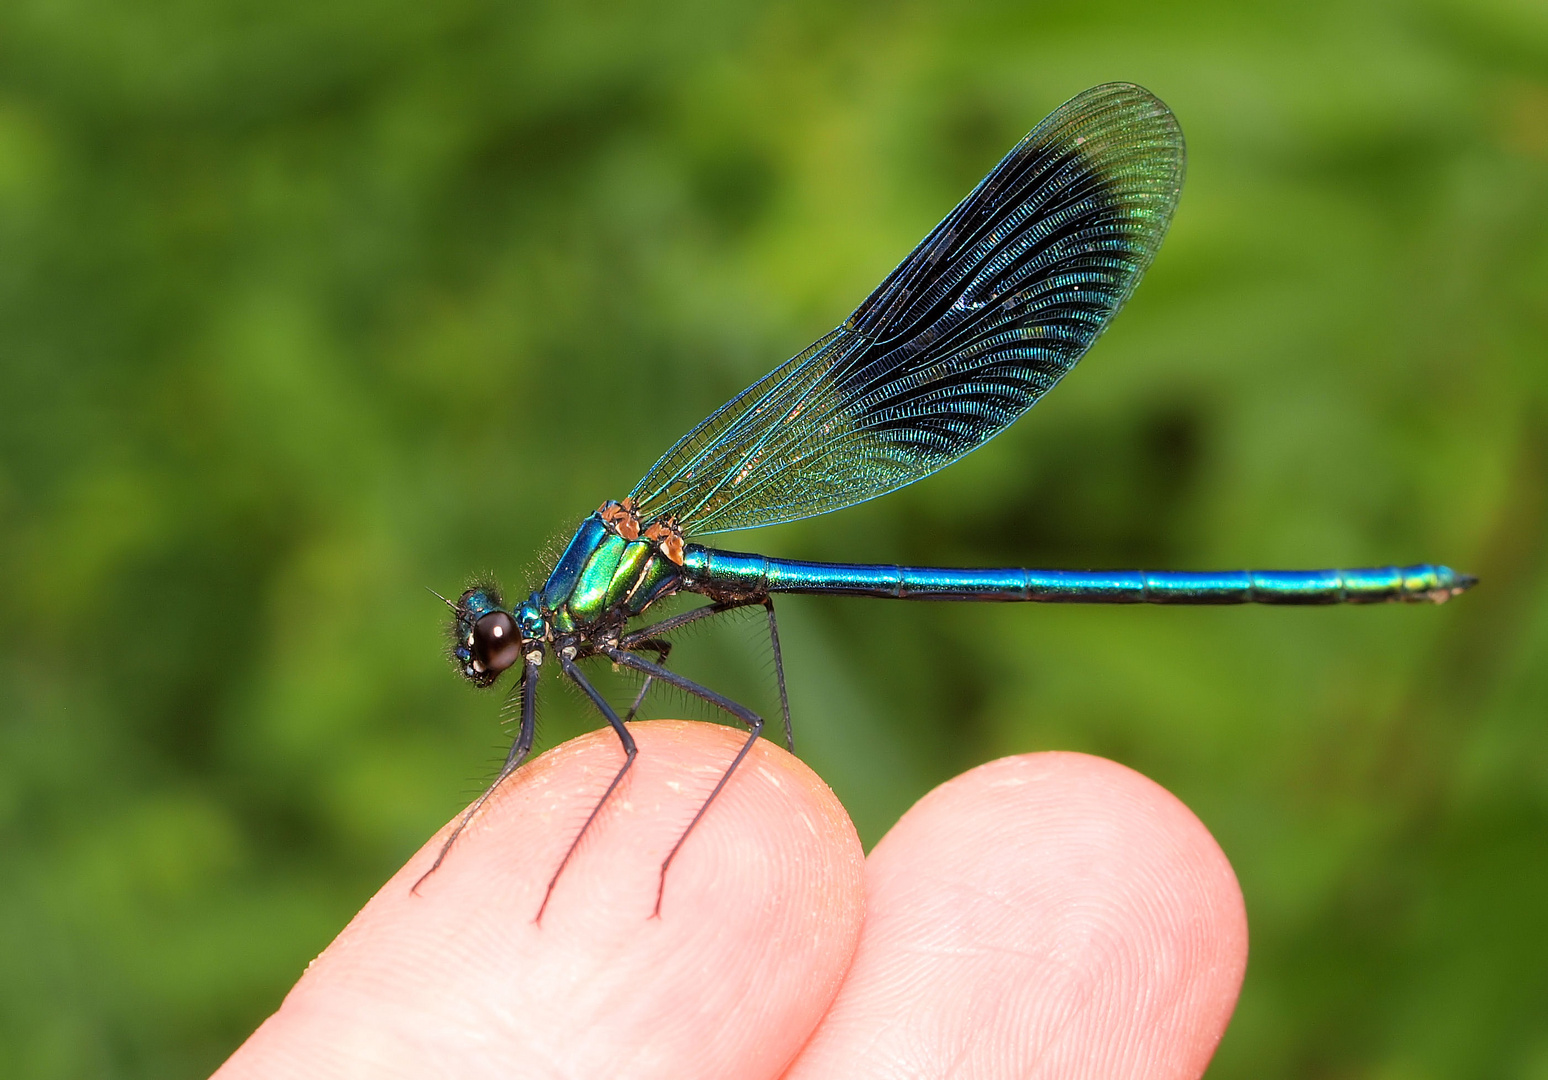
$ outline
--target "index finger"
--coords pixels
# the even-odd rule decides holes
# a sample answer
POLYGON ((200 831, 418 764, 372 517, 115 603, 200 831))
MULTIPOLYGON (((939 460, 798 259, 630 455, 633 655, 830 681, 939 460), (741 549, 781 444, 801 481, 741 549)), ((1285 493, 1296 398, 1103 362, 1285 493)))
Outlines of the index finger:
POLYGON ((550 877, 588 813, 624 760, 616 739, 607 730, 581 737, 541 757, 506 782, 415 896, 409 889, 432 862, 447 830, 433 839, 393 877, 307 971, 279 1009, 224 1066, 218 1077, 358 1075, 467 1078, 521 1076, 776 1077, 808 1037, 835 994, 852 956, 863 912, 863 853, 847 816, 827 786, 797 759, 760 739, 671 865, 659 918, 653 918, 660 864, 741 744, 740 733, 712 725, 664 721, 630 725, 640 748, 635 764, 560 878, 539 926, 534 920, 550 877))

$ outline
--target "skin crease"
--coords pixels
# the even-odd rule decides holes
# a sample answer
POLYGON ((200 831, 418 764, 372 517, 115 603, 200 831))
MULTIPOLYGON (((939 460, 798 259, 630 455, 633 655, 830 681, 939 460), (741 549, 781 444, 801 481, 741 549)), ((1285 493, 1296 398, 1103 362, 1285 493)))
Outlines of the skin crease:
POLYGON ((1226 858, 1197 818, 1164 789, 1121 765, 1081 754, 1045 753, 1006 758, 967 772, 928 794, 864 857, 853 828, 831 791, 795 757, 761 740, 671 867, 660 919, 651 919, 659 863, 740 742, 735 730, 695 722, 631 723, 640 750, 634 768, 560 880, 540 927, 532 921, 564 849, 623 757, 610 731, 592 732, 538 758, 507 782, 417 896, 408 888, 433 860, 445 830, 413 856, 313 963, 279 1008, 216 1074, 222 1080, 289 1077, 508 1077, 849 1080, 857 1078, 1193 1078, 1201 1075, 1233 1010, 1246 962, 1247 934, 1242 898, 1226 858))

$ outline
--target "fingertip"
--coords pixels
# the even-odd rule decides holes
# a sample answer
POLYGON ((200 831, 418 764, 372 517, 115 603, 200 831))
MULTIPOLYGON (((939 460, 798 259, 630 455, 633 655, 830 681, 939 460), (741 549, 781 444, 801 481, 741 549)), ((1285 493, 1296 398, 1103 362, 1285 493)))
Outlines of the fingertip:
POLYGON ((408 1075, 507 1076, 513 1059, 578 1075, 776 1076, 808 1036, 842 980, 859 933, 863 909, 863 853, 849 820, 829 788, 799 761, 763 740, 757 743, 674 859, 656 915, 660 864, 746 738, 716 725, 664 721, 629 725, 639 747, 635 764, 588 832, 547 902, 541 926, 535 920, 554 870, 592 807, 624 760, 615 737, 605 730, 571 741, 524 767, 488 801, 435 873, 423 879, 447 832, 434 838, 374 897, 308 971, 278 1012, 228 1064, 231 1076, 285 1074, 287 1062, 306 1060, 308 1076, 342 1075, 378 1058, 408 1075))
POLYGON ((1201 1075, 1231 1015, 1245 966, 1248 933, 1241 893, 1227 859, 1201 822, 1169 792, 1132 770, 1100 758, 1064 753, 1023 755, 990 763, 944 784, 915 805, 873 851, 868 868, 868 920, 849 980, 791 1076, 943 1075, 949 1062, 968 1075, 1084 1075, 1189 1078, 1201 1075))

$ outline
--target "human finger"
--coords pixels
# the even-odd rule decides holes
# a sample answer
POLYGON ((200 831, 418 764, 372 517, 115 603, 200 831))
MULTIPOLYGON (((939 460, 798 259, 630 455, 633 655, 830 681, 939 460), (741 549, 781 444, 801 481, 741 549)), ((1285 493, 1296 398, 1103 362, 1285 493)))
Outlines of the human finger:
POLYGON ((585 735, 535 760, 503 785, 416 895, 409 887, 428 869, 447 832, 443 829, 391 879, 312 965, 281 1006, 217 1074, 222 1080, 252 1077, 528 1077, 776 1077, 803 1044, 835 993, 854 950, 863 913, 862 852, 849 819, 826 785, 794 757, 760 739, 671 865, 659 918, 653 918, 660 864, 743 742, 742 734, 716 725, 665 721, 630 725, 640 750, 635 764, 567 866, 538 925, 534 920, 550 878, 587 815, 624 760, 615 736, 606 731, 585 735))
POLYGON ((875 848, 867 864, 867 920, 851 971, 835 1003, 790 1071, 789 1080, 892 1078, 1070 1078, 1190 1080, 1202 1074, 1233 1010, 1247 959, 1247 931, 1241 893, 1227 860, 1202 823, 1175 797, 1138 773, 1104 759, 1066 752, 1004 758, 973 770, 935 789, 911 809, 875 848))

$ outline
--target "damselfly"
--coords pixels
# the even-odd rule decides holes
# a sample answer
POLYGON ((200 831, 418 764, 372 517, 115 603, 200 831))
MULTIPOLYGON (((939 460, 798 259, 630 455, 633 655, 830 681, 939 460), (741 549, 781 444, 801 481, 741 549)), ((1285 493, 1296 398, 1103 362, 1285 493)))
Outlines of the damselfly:
POLYGON ((1076 364, 1132 292, 1162 243, 1183 182, 1186 150, 1177 120, 1163 103, 1139 86, 1117 83, 1089 89, 1057 109, 1012 150, 841 325, 722 405, 667 452, 625 499, 605 502, 581 524, 540 588, 510 608, 491 585, 471 587, 453 604, 452 659, 459 672, 481 688, 519 664, 520 730, 497 779, 459 821, 430 873, 494 789, 519 767, 533 746, 538 676, 547 657, 591 699, 623 744, 624 761, 553 873, 538 918, 584 833, 627 773, 637 751, 627 725, 654 679, 698 696, 747 726, 749 735, 662 863, 656 909, 673 859, 764 729, 762 715, 667 668, 671 632, 696 621, 755 604, 766 611, 787 745, 794 746, 772 596, 784 593, 843 594, 897 599, 1170 604, 1317 604, 1447 600, 1475 582, 1441 565, 1303 571, 1148 572, 934 568, 816 563, 711 549, 689 538, 791 521, 859 503, 920 480, 984 443, 1017 419, 1076 364), (621 717, 578 666, 596 656, 644 675, 639 697, 621 717), (708 604, 647 625, 634 625, 658 601, 684 591, 704 596, 708 604))

